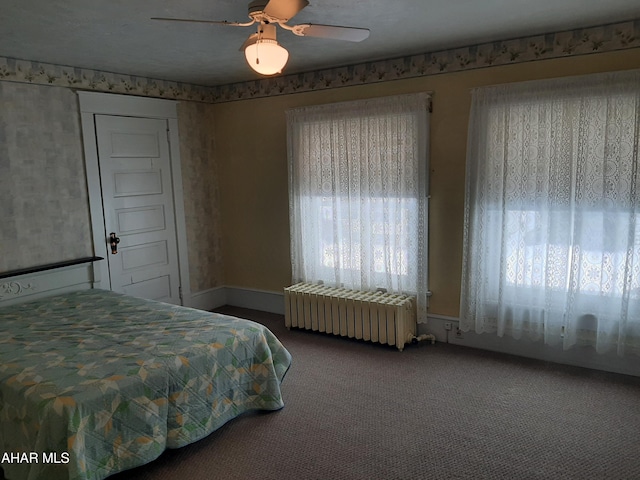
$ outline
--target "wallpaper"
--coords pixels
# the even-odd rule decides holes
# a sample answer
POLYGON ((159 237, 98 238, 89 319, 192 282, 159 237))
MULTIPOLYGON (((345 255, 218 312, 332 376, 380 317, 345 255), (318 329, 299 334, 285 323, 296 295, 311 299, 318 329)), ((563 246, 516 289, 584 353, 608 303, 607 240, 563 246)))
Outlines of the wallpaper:
POLYGON ((635 48, 640 47, 640 20, 491 43, 312 72, 281 76, 237 84, 207 87, 0 57, 0 215, 0 272, 91 255, 90 223, 79 117, 75 89, 139 95, 180 100, 179 121, 192 291, 199 291, 221 285, 223 281, 218 178, 213 139, 209 132, 213 130, 213 116, 207 104, 372 83, 502 65, 635 48))
MULTIPOLYGON (((0 81, 0 198, 0 272, 8 271, 93 255, 89 208, 77 95, 71 89, 0 81)), ((211 106, 203 103, 181 102, 179 106, 179 124, 191 285, 193 292, 215 287, 222 283, 222 270, 217 166, 213 159, 213 139, 209 132, 214 127, 211 106)))
POLYGON ((154 79, 0 57, 0 80, 73 87, 80 89, 214 103, 373 83, 402 79, 540 60, 591 54, 640 47, 640 19, 633 21, 500 41, 434 52, 311 72, 271 77, 249 82, 211 87, 199 86, 154 79))
POLYGON ((591 54, 640 47, 640 20, 635 21, 502 41, 397 58, 299 74, 268 78, 256 81, 216 87, 213 96, 214 101, 219 102, 286 94, 375 83, 433 75, 548 59, 591 54))
POLYGON ((75 93, 67 89, 25 85, 16 83, 0 82, 0 181, 0 272, 84 257, 92 255, 92 247, 88 200, 81 137, 81 130, 75 93))
POLYGON ((178 115, 180 138, 180 151, 184 193, 184 203, 189 251, 190 285, 194 293, 222 285, 223 270, 221 238, 221 221, 218 165, 214 156, 214 141, 212 133, 214 121, 212 107, 204 103, 180 102, 178 108, 178 115))

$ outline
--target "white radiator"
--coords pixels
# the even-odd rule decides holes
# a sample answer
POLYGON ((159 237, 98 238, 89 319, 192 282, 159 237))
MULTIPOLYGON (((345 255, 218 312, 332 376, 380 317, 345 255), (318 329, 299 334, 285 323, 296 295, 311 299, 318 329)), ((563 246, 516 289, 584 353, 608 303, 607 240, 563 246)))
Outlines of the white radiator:
POLYGON ((285 324, 287 328, 296 327, 396 346, 401 352, 405 345, 416 338, 416 306, 414 297, 378 292, 365 292, 306 283, 299 283, 284 289, 285 303, 285 324))

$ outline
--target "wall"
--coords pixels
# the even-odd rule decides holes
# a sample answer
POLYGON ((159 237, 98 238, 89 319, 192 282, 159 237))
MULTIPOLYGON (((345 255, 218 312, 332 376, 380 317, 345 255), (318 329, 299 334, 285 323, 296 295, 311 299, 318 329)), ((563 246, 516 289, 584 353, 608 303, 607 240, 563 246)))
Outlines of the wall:
MULTIPOLYGON (((78 101, 75 92, 70 88, 0 81, 0 202, 0 272, 89 256, 93 253, 78 101)), ((221 222, 218 208, 217 171, 212 155, 212 109, 210 105, 184 101, 179 107, 179 129, 181 137, 181 154, 191 282, 193 291, 215 287, 223 283, 219 226, 221 222)))
MULTIPOLYGON (((194 292, 224 285, 277 292, 290 283, 288 204, 286 152, 285 110, 291 107, 426 90, 435 93, 431 132, 430 287, 433 292, 430 313, 455 317, 458 313, 461 262, 466 132, 471 88, 482 85, 638 67, 640 63, 640 48, 621 51, 531 62, 401 80, 210 105, 185 102, 179 107, 179 112, 191 277, 194 292)), ((0 87, 0 272, 91 254, 84 168, 75 92, 68 88, 1 81, 0 87), (58 244, 54 244, 54 235, 60 235, 58 244)))
POLYGON ((214 122, 212 105, 190 102, 180 102, 178 106, 178 119, 181 142, 180 147, 181 167, 183 182, 190 276, 190 284, 193 292, 199 292, 223 285, 222 228, 219 193, 219 170, 218 163, 213 155, 215 142, 212 133, 214 122))
POLYGON ((88 256, 92 255, 91 235, 87 192, 81 138, 81 130, 76 95, 67 88, 47 87, 5 82, 0 82, 0 191, 0 272, 88 256))
POLYGON ((251 289, 279 292, 291 282, 288 209, 285 110, 293 107, 420 91, 431 91, 434 95, 434 110, 431 118, 430 177, 431 198, 429 224, 429 286, 433 293, 429 309, 431 314, 456 317, 459 313, 460 278, 461 272, 463 224, 466 136, 472 88, 485 85, 635 68, 640 67, 640 48, 631 50, 538 61, 365 85, 239 101, 215 105, 216 157, 220 159, 220 192, 224 223, 223 240, 224 274, 227 285, 251 289))

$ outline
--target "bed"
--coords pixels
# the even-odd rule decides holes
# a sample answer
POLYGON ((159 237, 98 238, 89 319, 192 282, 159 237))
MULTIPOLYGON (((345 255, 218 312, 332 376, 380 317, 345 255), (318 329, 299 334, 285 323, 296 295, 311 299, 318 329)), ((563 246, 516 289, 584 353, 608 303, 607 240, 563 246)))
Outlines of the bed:
MULTIPOLYGON (((178 448, 203 438, 233 418, 248 410, 278 410, 284 406, 280 386, 291 361, 291 355, 266 327, 247 320, 131 297, 100 289, 82 289, 0 307, 0 445, 1 465, 7 479, 102 479, 112 474, 150 462, 168 448, 178 448)), ((12 290, 11 284, 4 283, 5 292, 12 290)))

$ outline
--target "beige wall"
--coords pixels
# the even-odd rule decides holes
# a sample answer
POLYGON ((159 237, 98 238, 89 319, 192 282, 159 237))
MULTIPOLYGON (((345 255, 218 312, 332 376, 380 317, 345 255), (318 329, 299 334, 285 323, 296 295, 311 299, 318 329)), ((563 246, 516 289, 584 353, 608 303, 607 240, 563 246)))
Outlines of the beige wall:
POLYGON ((640 67, 640 49, 630 50, 488 68, 384 83, 242 101, 215 105, 216 156, 220 167, 220 188, 223 224, 223 256, 225 260, 224 274, 227 285, 280 292, 291 280, 289 240, 285 110, 292 107, 420 91, 431 91, 434 95, 434 109, 431 119, 430 187, 431 191, 430 218, 429 286, 433 293, 430 310, 433 314, 458 316, 462 252, 466 135, 470 103, 470 89, 478 86, 640 67))
MULTIPOLYGON (((185 102, 178 108, 181 142, 192 290, 196 292, 222 285, 226 285, 280 292, 290 281, 289 237, 285 110, 291 107, 427 90, 435 93, 431 130, 430 285, 433 294, 430 311, 436 314, 458 316, 462 243, 466 134, 470 101, 470 89, 481 85, 640 67, 640 49, 624 51, 527 63, 377 84, 210 105, 185 102)), ((91 255, 88 209, 77 101, 72 89, 0 81, 0 271, 91 255), (52 238, 62 232, 65 248, 56 248, 52 238)))

